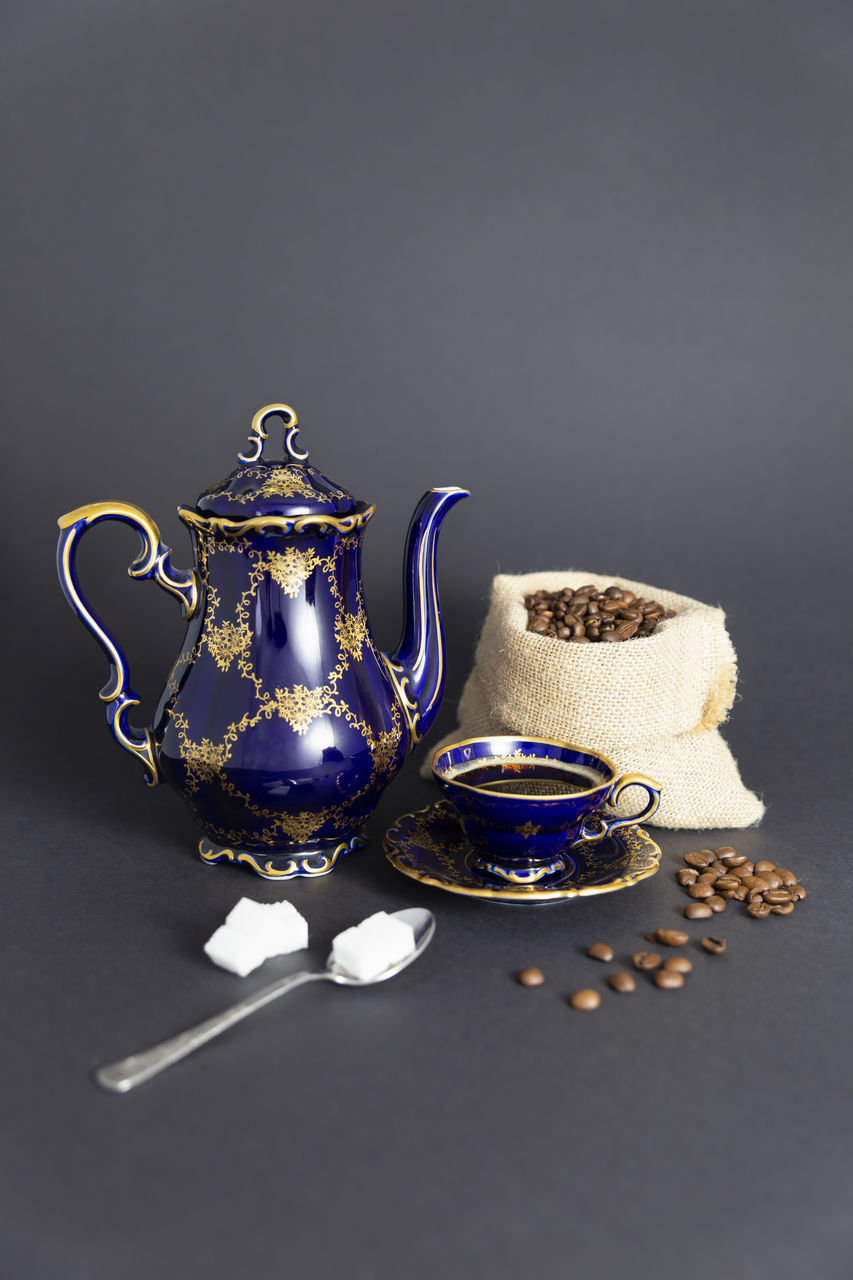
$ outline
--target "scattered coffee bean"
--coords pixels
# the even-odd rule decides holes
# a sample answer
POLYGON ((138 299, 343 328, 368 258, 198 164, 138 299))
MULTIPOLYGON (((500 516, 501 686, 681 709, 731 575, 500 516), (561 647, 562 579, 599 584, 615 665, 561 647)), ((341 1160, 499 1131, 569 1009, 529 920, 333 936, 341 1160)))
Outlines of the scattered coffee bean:
POLYGON ((603 592, 589 584, 583 588, 566 588, 551 592, 541 589, 524 597, 524 604, 528 615, 527 630, 546 637, 554 637, 574 643, 619 642, 651 636, 662 621, 674 616, 673 611, 665 610, 655 601, 639 601, 630 590, 611 586, 603 592))
POLYGON ((694 902, 685 909, 684 914, 687 919, 705 918, 705 912, 695 910, 696 905, 705 903, 713 913, 725 910, 727 901, 746 901, 749 914, 754 918, 765 918, 770 914, 792 914, 788 909, 806 896, 806 891, 798 884, 794 873, 786 868, 777 868, 768 858, 754 862, 739 854, 730 846, 723 846, 714 851, 706 850, 692 851, 682 856, 687 866, 677 869, 676 878, 694 902))
POLYGON ((764 892, 764 901, 772 906, 774 906, 791 902, 791 891, 787 888, 774 888, 764 892))
POLYGON ((635 968, 642 971, 650 971, 655 969, 661 964, 661 958, 659 954, 642 951, 632 955, 632 962, 635 968))
POLYGON ((684 983, 684 977, 682 972, 670 969, 663 968, 658 970, 654 973, 653 978, 656 986, 661 989, 677 989, 683 987, 684 983))
POLYGON ((608 944, 602 943, 594 943, 588 948, 587 955, 602 962, 607 963, 613 960, 614 955, 614 951, 608 944))
POLYGON ((709 918, 713 915, 712 908, 705 902, 697 901, 689 904, 685 907, 683 913, 685 917, 690 920, 709 918))
POLYGON ((530 966, 525 968, 518 973, 518 982, 525 987, 533 987, 542 985, 545 981, 543 973, 539 968, 530 966))
POLYGON ((574 1009, 581 1011, 592 1011, 599 1007, 601 1000, 599 993, 593 989, 586 989, 576 990, 569 998, 569 1002, 574 1009))
POLYGON ((689 939, 688 934, 680 930, 662 928, 658 928, 655 932, 654 936, 655 940, 664 945, 676 947, 685 945, 689 939))
POLYGON ((619 993, 631 993, 635 991, 636 987, 636 982, 632 975, 628 972, 624 971, 620 971, 609 976, 608 983, 613 990, 619 993))
POLYGON ((700 944, 703 949, 710 954, 719 955, 724 953, 727 945, 725 939, 719 937, 709 936, 700 940, 700 944))
POLYGON ((675 971, 685 974, 691 972, 693 967, 691 961, 685 956, 677 955, 667 958, 663 963, 663 969, 675 971))

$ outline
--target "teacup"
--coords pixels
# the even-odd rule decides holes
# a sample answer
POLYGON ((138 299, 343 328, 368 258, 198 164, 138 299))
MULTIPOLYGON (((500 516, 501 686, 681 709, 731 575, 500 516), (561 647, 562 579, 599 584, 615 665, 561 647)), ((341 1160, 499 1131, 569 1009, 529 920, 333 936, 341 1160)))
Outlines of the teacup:
POLYGON ((565 872, 567 852, 578 843, 599 841, 621 828, 643 822, 653 815, 660 802, 660 787, 642 774, 619 774, 614 764, 598 751, 554 740, 515 736, 469 738, 435 751, 431 766, 437 782, 458 813, 462 827, 474 850, 473 864, 476 869, 511 883, 526 884, 565 872), (620 818, 596 813, 604 805, 614 805, 629 786, 640 786, 650 797, 646 808, 635 816, 620 818))

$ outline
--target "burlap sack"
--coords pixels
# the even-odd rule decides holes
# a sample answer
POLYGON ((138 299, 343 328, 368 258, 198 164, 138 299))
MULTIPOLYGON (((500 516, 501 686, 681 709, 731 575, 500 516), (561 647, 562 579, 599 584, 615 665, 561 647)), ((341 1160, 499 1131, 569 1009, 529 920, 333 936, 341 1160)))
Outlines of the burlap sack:
MULTIPOLYGON (((490 607, 476 651, 475 666, 466 683, 459 705, 459 728, 440 743, 486 734, 517 733, 553 738, 599 749, 622 772, 643 772, 662 786, 661 804, 650 824, 673 828, 742 828, 759 822, 765 810, 762 801, 742 784, 737 764, 718 730, 734 703, 737 676, 736 655, 725 627, 725 612, 689 598, 620 577, 618 584, 677 613, 647 638, 612 644, 576 645, 528 632, 524 597, 538 589, 555 590, 592 583, 601 589, 614 583, 614 577, 569 571, 495 577, 490 607)), ((636 812, 646 804, 640 792, 630 789, 618 807, 621 814, 636 812)), ((430 777, 431 749, 421 771, 430 777)))

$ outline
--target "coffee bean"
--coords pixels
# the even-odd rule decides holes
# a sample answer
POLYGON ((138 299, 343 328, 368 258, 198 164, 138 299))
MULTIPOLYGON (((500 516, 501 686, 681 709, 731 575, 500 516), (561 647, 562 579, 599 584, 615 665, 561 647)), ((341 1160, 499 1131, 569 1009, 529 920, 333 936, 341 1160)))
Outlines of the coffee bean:
POLYGON ((776 873, 780 878, 784 886, 788 887, 797 884, 797 878, 792 872, 785 868, 780 868, 776 867, 776 873))
POLYGON ((662 965, 664 970, 676 971, 685 974, 691 972, 693 967, 691 961, 685 956, 678 955, 667 958, 662 965))
POLYGON ((706 902, 697 901, 689 904, 685 907, 683 913, 686 918, 691 920, 709 918, 714 914, 711 908, 706 902))
POLYGON ((696 881, 696 883, 687 887, 687 892, 689 896, 695 899, 703 899, 714 895, 714 887, 712 883, 696 881))
POLYGON ((767 916, 771 913, 771 907, 760 899, 753 900, 755 901, 750 901, 747 907, 747 913, 754 918, 763 918, 767 916))
POLYGON ((764 896, 765 890, 758 888, 752 888, 747 891, 747 901, 752 902, 757 900, 762 901, 764 900, 764 896))
POLYGON ((756 889, 765 890, 768 886, 766 881, 762 877, 755 875, 744 877, 743 882, 749 889, 756 889))
POLYGON ((697 883, 707 883, 716 884, 719 875, 714 871, 706 871, 698 875, 697 883))
POLYGON ((726 940, 720 937, 708 936, 700 940, 700 944, 703 949, 710 954, 720 955, 726 951, 726 940))
POLYGON ((662 928, 658 928, 654 933, 655 940, 664 945, 676 947, 685 945, 689 939, 689 935, 681 930, 662 928))
POLYGON ((795 902, 805 898, 807 896, 806 889, 800 884, 791 885, 789 891, 790 893, 791 901, 795 902))
POLYGON ((661 959, 660 954, 640 951, 632 956, 632 962, 635 968, 642 971, 648 971, 656 969, 661 964, 661 959))
POLYGON ((761 873, 761 877, 765 880, 769 890, 773 890, 779 888, 782 884, 781 879, 776 872, 772 872, 766 870, 761 873))
POLYGON ((784 904, 775 904, 770 907, 772 913, 780 915, 788 915, 792 913, 795 906, 794 902, 789 902, 784 904))
POLYGON ((704 853, 694 851, 683 855, 683 861, 690 867, 703 870, 707 867, 709 859, 704 853))
POLYGON ((718 896, 727 901, 734 900, 737 898, 737 891, 733 890, 723 890, 719 892, 718 896))
POLYGON ((736 851, 732 846, 721 846, 715 850, 716 856, 722 859, 726 855, 733 855, 737 856, 736 851))
POLYGON ((721 875, 716 881, 716 889, 721 892, 728 890, 736 890, 740 881, 737 877, 729 875, 721 875))
POLYGON ((733 853, 720 854, 720 859, 727 867, 732 868, 744 865, 747 861, 746 856, 733 853))
POLYGON ((763 860, 755 863, 755 874, 760 875, 764 872, 771 872, 775 871, 775 864, 767 860, 763 860))
POLYGON ((676 878, 679 884, 684 887, 696 882, 699 873, 693 868, 685 867, 679 869, 676 873, 676 878))
POLYGON ((542 985, 545 981, 543 973, 539 968, 530 966, 521 970, 518 975, 518 982, 525 987, 533 987, 542 985))
POLYGON ((676 970, 663 968, 654 973, 653 978, 656 986, 661 989, 677 989, 683 987, 684 983, 684 974, 676 970))
POLYGON ((528 616, 527 630, 546 637, 582 643, 595 642, 624 642, 630 639, 649 637, 665 614, 659 605, 637 600, 632 591, 614 585, 602 591, 590 584, 573 592, 570 587, 551 592, 541 589, 524 596, 523 600, 528 616))
POLYGON ((594 943, 587 949, 587 955, 602 962, 607 963, 613 960, 614 954, 612 947, 604 943, 594 943))
POLYGON ((745 885, 741 884, 734 892, 734 899, 740 901, 744 901, 748 898, 749 891, 745 885))
POLYGON ((791 901, 791 893, 789 889, 785 888, 774 888, 766 891, 764 895, 764 901, 773 906, 787 903, 791 901))
POLYGON ((592 1011, 599 1007, 601 1000, 599 993, 593 989, 579 989, 570 995, 569 1002, 574 1010, 585 1011, 592 1011))
POLYGON ((705 900, 706 905, 709 906, 714 913, 720 913, 726 909, 726 902, 724 898, 718 894, 714 894, 709 898, 705 900))
POLYGON ((628 972, 624 971, 620 971, 609 976, 608 983, 613 990, 619 993, 631 993, 635 991, 636 987, 636 982, 632 975, 628 972))

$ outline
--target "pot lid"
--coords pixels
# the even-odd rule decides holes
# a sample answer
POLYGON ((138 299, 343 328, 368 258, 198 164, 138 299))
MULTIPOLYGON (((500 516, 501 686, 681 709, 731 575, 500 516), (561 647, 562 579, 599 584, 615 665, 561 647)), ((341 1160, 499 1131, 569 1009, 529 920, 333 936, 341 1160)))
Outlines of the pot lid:
POLYGON ((197 499, 195 510, 201 515, 241 521, 262 517, 296 517, 307 515, 334 517, 344 516, 365 508, 353 495, 312 466, 307 465, 308 453, 297 446, 296 439, 299 430, 297 415, 291 407, 283 404, 271 404, 258 411, 252 421, 249 447, 237 455, 241 465, 220 482, 209 487, 197 499), (270 461, 263 459, 264 444, 268 436, 267 418, 280 416, 285 423, 284 460, 270 461))

